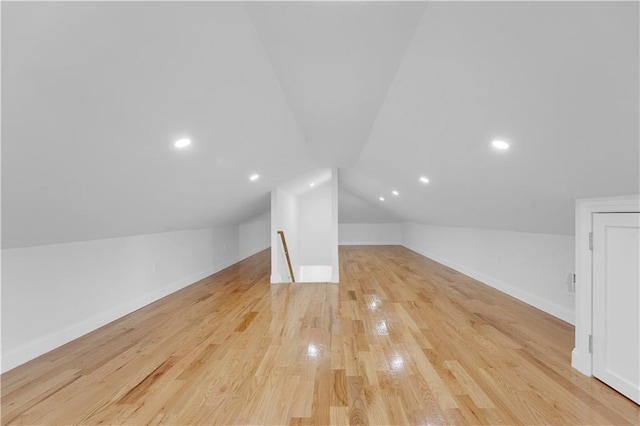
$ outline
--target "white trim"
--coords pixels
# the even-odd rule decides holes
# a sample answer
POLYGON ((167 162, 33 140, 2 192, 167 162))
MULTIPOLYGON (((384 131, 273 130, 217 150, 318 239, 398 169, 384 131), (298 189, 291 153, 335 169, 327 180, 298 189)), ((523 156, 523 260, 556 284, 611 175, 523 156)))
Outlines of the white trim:
POLYGON ((270 249, 270 245, 266 245, 266 246, 255 247, 238 256, 239 259, 242 260, 246 259, 267 249, 270 249))
POLYGON ((586 375, 591 375, 591 355, 587 350, 587 353, 584 353, 577 348, 573 348, 571 355, 571 364, 573 368, 586 375))
POLYGON ((281 275, 279 273, 275 273, 270 275, 270 284, 276 284, 284 282, 282 280, 282 279, 281 275))
POLYGON ((351 246, 372 245, 393 245, 397 246, 402 245, 401 242, 396 239, 388 241, 375 240, 365 241, 344 241, 340 242, 339 246, 351 246))
POLYGON ((236 258, 225 261, 156 290, 134 300, 126 302, 113 308, 89 318, 76 323, 68 327, 27 343, 1 355, 1 367, 3 373, 84 335, 173 293, 197 282, 238 262, 243 259, 236 258))
POLYGON ((594 213, 619 212, 635 212, 640 211, 640 196, 636 195, 626 196, 576 200, 575 240, 576 248, 575 252, 576 258, 576 288, 575 299, 576 303, 575 312, 576 319, 575 328, 575 347, 572 353, 572 367, 588 376, 592 376, 592 356, 589 350, 589 337, 592 333, 592 259, 589 247, 589 234, 592 230, 592 218, 594 213))
POLYGON ((571 310, 513 286, 505 282, 449 260, 436 256, 429 252, 414 246, 403 245, 407 248, 419 254, 453 269, 479 281, 513 297, 573 325, 574 321, 574 314, 571 310))
POLYGON ((279 269, 277 248, 279 247, 278 234, 277 235, 279 214, 278 209, 278 198, 277 189, 271 190, 271 204, 270 208, 271 214, 270 235, 271 246, 271 268, 270 283, 281 283, 281 275, 279 269))
POLYGON ((339 273, 340 269, 339 254, 339 229, 338 206, 338 168, 332 168, 331 173, 331 220, 332 227, 331 232, 331 260, 332 264, 331 283, 339 283, 339 273))

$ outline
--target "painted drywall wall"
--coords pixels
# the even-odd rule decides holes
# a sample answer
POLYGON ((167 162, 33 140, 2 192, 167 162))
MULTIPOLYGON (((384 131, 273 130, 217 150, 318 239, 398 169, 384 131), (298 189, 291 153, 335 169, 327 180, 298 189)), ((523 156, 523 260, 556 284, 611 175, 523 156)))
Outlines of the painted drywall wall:
POLYGON ((93 330, 230 265, 240 260, 238 253, 238 226, 154 234, 2 250, 2 372, 10 369, 93 330))
POLYGON ((446 227, 432 226, 414 223, 405 223, 403 227, 402 244, 406 247, 493 287, 572 324, 575 322, 574 295, 569 294, 566 289, 567 273, 575 271, 574 248, 574 236, 446 227))
MULTIPOLYGON (((284 230, 293 270, 298 272, 303 267, 324 265, 331 268, 330 278, 324 278, 320 281, 339 282, 338 235, 338 194, 337 169, 325 169, 314 170, 285 183, 271 192, 271 283, 292 281, 281 240, 277 233, 280 230, 284 230)), ((309 272, 306 276, 318 276, 313 272, 309 272)), ((312 268, 307 271, 317 271, 317 268, 312 268)))
POLYGON ((398 223, 339 223, 339 245, 402 245, 402 224, 398 223))
POLYGON ((298 248, 296 252, 299 265, 332 265, 332 194, 331 181, 327 181, 302 194, 298 199, 298 248))
POLYGON ((277 232, 281 230, 284 231, 292 265, 294 269, 298 266, 297 260, 298 232, 298 203, 295 195, 279 188, 272 191, 271 210, 271 283, 290 282, 291 278, 288 268, 281 239, 277 232))
POLYGON ((339 177, 339 172, 337 168, 333 168, 331 171, 331 200, 332 204, 331 211, 331 264, 332 271, 331 276, 331 282, 335 283, 339 283, 339 272, 340 268, 339 261, 339 183, 338 185, 339 177))
POLYGON ((246 223, 239 225, 239 257, 244 258, 248 257, 269 247, 271 243, 270 235, 271 221, 270 211, 251 220, 246 223))

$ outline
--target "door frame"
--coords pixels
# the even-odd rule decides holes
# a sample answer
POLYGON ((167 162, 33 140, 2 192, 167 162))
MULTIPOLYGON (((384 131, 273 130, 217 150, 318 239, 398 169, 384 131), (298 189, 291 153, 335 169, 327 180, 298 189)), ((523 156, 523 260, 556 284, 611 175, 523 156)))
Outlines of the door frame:
POLYGON ((575 304, 575 346, 572 352, 572 367, 588 376, 592 376, 592 362, 593 358, 589 348, 589 338, 592 334, 593 305, 592 256, 589 239, 592 228, 593 215, 597 213, 634 212, 640 212, 640 196, 636 195, 602 198, 584 199, 576 200, 575 241, 576 269, 575 304))

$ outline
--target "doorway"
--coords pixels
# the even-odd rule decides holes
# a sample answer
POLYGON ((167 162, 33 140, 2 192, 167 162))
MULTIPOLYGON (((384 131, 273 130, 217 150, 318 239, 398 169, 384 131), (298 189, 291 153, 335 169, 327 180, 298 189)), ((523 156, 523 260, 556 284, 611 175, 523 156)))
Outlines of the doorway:
POLYGON ((592 229, 592 242, 593 328, 592 337, 593 375, 640 405, 640 213, 629 213, 597 213, 593 215, 592 229))

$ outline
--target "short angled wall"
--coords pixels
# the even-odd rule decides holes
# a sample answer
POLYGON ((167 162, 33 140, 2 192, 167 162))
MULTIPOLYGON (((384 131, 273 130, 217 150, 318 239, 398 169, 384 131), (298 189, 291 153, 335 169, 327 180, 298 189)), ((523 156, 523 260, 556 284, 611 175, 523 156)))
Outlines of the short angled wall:
POLYGON ((403 236, 402 243, 405 247, 480 281, 567 322, 575 324, 574 296, 566 291, 567 274, 574 271, 574 237, 570 236, 461 228, 443 227, 411 223, 403 224, 403 236))
POLYGON ((239 227, 232 227, 184 231, 2 250, 2 372, 6 371, 68 342, 229 266, 240 260, 238 244, 239 227))
POLYGON ((239 258, 243 259, 253 255, 269 247, 271 243, 271 234, 270 236, 271 224, 270 214, 268 211, 267 213, 239 226, 239 258))
POLYGON ((396 223, 341 223, 339 226, 339 245, 402 245, 402 224, 396 223))

